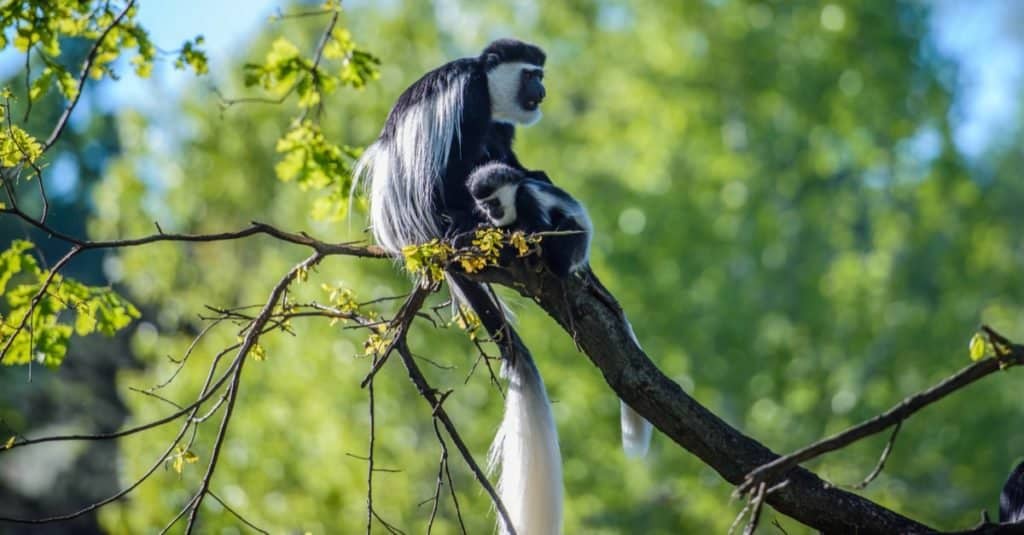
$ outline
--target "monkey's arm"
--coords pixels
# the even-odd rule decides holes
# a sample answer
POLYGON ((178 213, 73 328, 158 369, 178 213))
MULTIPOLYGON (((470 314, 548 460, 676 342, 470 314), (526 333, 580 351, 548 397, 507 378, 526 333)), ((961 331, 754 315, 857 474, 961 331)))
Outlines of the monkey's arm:
POLYGON ((493 122, 487 136, 486 145, 486 161, 479 163, 483 164, 492 161, 498 161, 522 172, 528 178, 551 184, 552 182, 548 175, 543 170, 531 170, 524 167, 518 159, 512 148, 515 135, 515 127, 509 124, 493 122))

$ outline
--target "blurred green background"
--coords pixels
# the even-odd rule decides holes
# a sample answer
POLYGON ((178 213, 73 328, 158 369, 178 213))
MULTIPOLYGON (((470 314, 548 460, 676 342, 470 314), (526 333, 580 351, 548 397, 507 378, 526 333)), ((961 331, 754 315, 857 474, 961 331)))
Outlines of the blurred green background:
MULTIPOLYGON (((593 268, 622 302, 648 355, 700 402, 776 451, 786 452, 878 413, 968 364, 966 343, 981 322, 1024 341, 1024 197, 1020 68, 1024 6, 1014 0, 977 2, 692 0, 683 2, 585 0, 506 3, 392 1, 347 3, 341 23, 383 62, 380 80, 361 91, 341 90, 326 101, 321 125, 331 141, 364 146, 376 136, 395 97, 423 72, 453 58, 476 54, 492 38, 514 34, 547 50, 545 119, 520 133, 516 149, 527 167, 542 169, 587 206, 595 223, 593 268)), ((294 116, 294 107, 250 104, 221 109, 215 92, 243 97, 241 64, 261 58, 280 34, 311 51, 326 21, 317 17, 267 22, 279 2, 142 2, 140 21, 171 42, 204 32, 212 56, 211 74, 197 79, 159 68, 153 81, 106 82, 90 92, 52 162, 53 224, 69 232, 100 238, 150 234, 155 220, 167 231, 212 232, 242 227, 254 219, 333 240, 362 238, 363 213, 330 222, 309 217, 317 195, 274 178, 275 144, 294 116)), ((234 509, 273 533, 354 533, 364 530, 368 400, 357 384, 370 366, 360 347, 365 335, 319 321, 295 322, 296 335, 266 338, 267 359, 247 365, 234 421, 212 489, 234 509)), ((80 340, 60 370, 6 368, 0 376, 0 414, 6 427, 33 436, 60 430, 108 430, 167 414, 165 403, 129 391, 163 381, 199 327, 203 307, 262 303, 275 281, 307 251, 266 238, 244 241, 197 245, 165 244, 82 258, 70 274, 91 283, 113 283, 143 309, 143 320, 120 340, 80 340)), ((568 337, 530 303, 512 297, 522 333, 538 359, 555 408, 565 466, 567 534, 725 532, 740 508, 726 482, 682 449, 657 434, 646 460, 627 461, 619 448, 618 401, 568 337)), ((1012 464, 1024 454, 1020 378, 1012 371, 964 391, 906 422, 885 471, 863 494, 927 524, 950 530, 974 525, 981 509, 995 510, 999 489, 1012 464)), ((0 460, 1 511, 37 516, 65 512, 129 483, 160 455, 173 430, 163 429, 111 444, 21 450, 0 460)), ((427 410, 397 362, 389 363, 377 380, 377 466, 374 503, 384 519, 416 534, 425 530, 440 452, 427 410)), ((437 387, 456 389, 446 406, 480 460, 500 419, 501 401, 480 370, 465 382, 476 352, 458 329, 435 330, 423 321, 411 335, 415 352, 451 368, 423 365, 437 387)), ((80 532, 149 533, 161 528, 192 496, 216 429, 212 421, 199 432, 200 464, 159 472, 129 498, 79 522, 80 532)), ((407 280, 384 262, 334 257, 296 289, 297 298, 325 300, 320 283, 343 284, 364 299, 405 293, 407 280)), ((881 435, 809 463, 809 467, 836 484, 854 484, 871 470, 886 440, 881 435)), ((201 382, 214 353, 236 339, 229 325, 206 338, 166 395, 184 402, 201 382)), ((469 533, 491 533, 494 520, 489 505, 460 460, 451 461, 469 533)), ((238 533, 246 530, 214 501, 206 500, 202 533, 238 533)), ((51 263, 62 248, 8 219, 0 221, 0 245, 22 236, 34 237, 51 263)), ((444 502, 435 533, 457 533, 453 504, 444 502)), ((768 510, 761 531, 777 518, 789 534, 807 529, 768 510)), ((33 118, 39 132, 54 120, 60 101, 33 118)))

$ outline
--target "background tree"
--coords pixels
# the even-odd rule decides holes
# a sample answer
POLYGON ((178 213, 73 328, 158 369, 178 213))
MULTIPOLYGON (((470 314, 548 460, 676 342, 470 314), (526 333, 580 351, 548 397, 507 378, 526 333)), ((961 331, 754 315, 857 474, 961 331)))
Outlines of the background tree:
MULTIPOLYGON (((176 104, 172 114, 92 116, 89 129, 69 129, 46 157, 55 166, 65 153, 83 163, 93 142, 110 148, 84 171, 73 203, 91 213, 86 234, 92 239, 117 239, 161 232, 213 233, 246 227, 253 218, 282 229, 304 229, 328 243, 363 238, 360 212, 346 220, 349 149, 371 141, 396 95, 422 72, 454 57, 475 53, 489 38, 511 34, 539 43, 550 53, 544 121, 519 135, 518 152, 585 203, 595 222, 594 268, 623 306, 657 366, 715 413, 777 451, 789 451, 879 412, 963 366, 964 344, 981 321, 1015 335, 1021 322, 1021 267, 1019 151, 995 151, 982 169, 961 158, 951 139, 952 68, 927 38, 929 11, 918 2, 802 4, 740 1, 683 3, 581 1, 517 7, 454 2, 353 6, 337 24, 315 4, 284 7, 282 13, 319 12, 270 22, 230 67, 201 78, 179 95, 160 95, 176 104), (377 81, 369 57, 353 62, 348 37, 383 60, 377 81), (316 62, 338 90, 316 84, 316 62), (320 47, 324 34, 340 51, 320 47)), ((267 531, 349 532, 366 526, 368 393, 357 387, 372 365, 363 345, 369 334, 338 323, 294 319, 290 335, 267 336, 251 356, 212 488, 200 519, 204 531, 237 529, 241 523, 226 506, 267 531)), ((644 462, 629 462, 619 453, 616 397, 551 320, 520 299, 520 329, 543 369, 555 408, 566 466, 567 533, 726 531, 743 503, 728 499, 734 488, 697 459, 659 435, 644 462)), ((121 371, 117 383, 136 423, 167 415, 168 403, 130 390, 164 382, 202 329, 227 308, 264 303, 270 288, 308 252, 270 237, 191 244, 165 242, 84 256, 68 264, 67 275, 91 284, 112 283, 144 312, 131 329, 131 351, 146 367, 121 371)), ((1020 453, 1014 378, 1000 377, 905 422, 884 473, 862 494, 910 517, 940 528, 965 528, 976 522, 978 509, 993 507, 1001 480, 1020 453)), ((374 379, 374 509, 388 524, 420 531, 431 518, 440 451, 429 414, 395 360, 374 379)), ((444 406, 475 453, 481 457, 499 420, 500 400, 466 335, 419 323, 409 339, 434 387, 454 390, 444 406)), ((139 532, 163 526, 191 501, 217 437, 216 418, 198 428, 195 441, 125 500, 100 509, 100 521, 111 532, 139 532)), ((384 263, 334 257, 290 287, 292 303, 344 303, 406 294, 409 282, 384 263)), ((239 326, 226 321, 195 344, 188 363, 159 396, 190 403, 217 352, 237 342, 239 326)), ((837 485, 858 482, 873 466, 886 439, 881 435, 808 465, 837 485)), ((120 440, 121 484, 130 483, 159 457, 177 430, 167 426, 120 440)), ((6 369, 5 423, 19 436, 37 436, 49 417, 26 411, 23 392, 46 388, 37 381, 25 386, 23 368, 6 369)), ((468 533, 491 530, 488 499, 453 458, 452 475, 468 533)), ((48 224, 76 237, 86 233, 70 208, 55 203, 48 224)), ((27 130, 43 139, 60 105, 37 103, 27 130)), ((459 532, 453 501, 444 498, 432 526, 440 533, 459 532)), ((35 184, 5 177, 28 212, 37 215, 35 184)), ((63 250, 39 233, 29 234, 51 266, 63 250)), ((401 300, 365 306, 390 318, 401 300)), ((792 534, 803 528, 781 515, 765 513, 792 534)), ((25 233, 4 213, 5 240, 25 233)), ((27 100, 13 80, 15 119, 27 100)), ((14 466, 19 448, 0 456, 0 470, 14 466)))

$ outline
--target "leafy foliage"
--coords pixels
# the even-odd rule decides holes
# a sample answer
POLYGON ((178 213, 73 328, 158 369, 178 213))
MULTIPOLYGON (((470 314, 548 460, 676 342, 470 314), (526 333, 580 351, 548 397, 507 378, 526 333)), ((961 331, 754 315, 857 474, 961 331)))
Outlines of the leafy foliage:
MULTIPOLYGON (((13 29, 13 39, 9 41, 4 35, 0 35, 0 51, 12 46, 18 51, 30 56, 34 54, 46 66, 32 83, 28 96, 30 100, 39 100, 51 87, 56 87, 66 99, 74 99, 79 89, 75 76, 68 65, 61 61, 65 42, 70 39, 100 40, 87 75, 94 79, 117 75, 113 72, 113 64, 125 51, 134 49, 136 53, 130 61, 137 75, 145 77, 150 73, 157 49, 150 39, 147 31, 136 22, 139 7, 132 5, 115 27, 116 17, 125 4, 105 1, 51 0, 17 0, 3 3, 0 7, 0 26, 13 29)), ((184 44, 176 64, 182 67, 189 65, 199 74, 205 73, 207 69, 205 53, 196 47, 203 41, 199 38, 184 44)))
POLYGON ((404 258, 406 270, 413 274, 422 276, 427 280, 438 283, 444 279, 444 271, 454 253, 454 249, 447 243, 436 238, 426 243, 417 245, 411 245, 403 247, 402 254, 404 258))
POLYGON ((72 334, 83 336, 97 332, 111 336, 141 315, 136 308, 110 288, 92 287, 40 268, 37 261, 29 252, 33 246, 29 241, 15 241, 11 247, 0 253, 0 297, 4 298, 6 306, 0 309, 0 347, 10 346, 2 362, 7 365, 27 364, 36 361, 50 367, 59 366, 63 360, 72 334), (70 323, 60 322, 63 312, 73 313, 74 321, 70 323))
MULTIPOLYGON (((360 89, 379 76, 379 59, 357 46, 348 30, 338 27, 332 22, 313 59, 303 56, 298 46, 283 36, 273 41, 262 63, 246 63, 243 67, 246 87, 258 86, 273 97, 282 101, 293 93, 297 94, 297 106, 304 111, 288 131, 277 141, 276 150, 285 156, 275 167, 277 175, 283 181, 295 180, 302 189, 326 192, 317 198, 313 213, 315 219, 338 220, 346 215, 351 181, 351 165, 360 154, 358 150, 349 146, 330 143, 321 131, 318 122, 307 118, 309 109, 322 105, 324 97, 330 95, 343 86, 360 89), (329 73, 326 63, 340 62, 341 68, 337 75, 329 73)), ((335 17, 342 11, 338 2, 326 2, 322 8, 335 17)))
MULTIPOLYGON (((592 265, 622 302, 645 348, 665 371, 709 407, 780 452, 792 449, 881 410, 956 368, 970 330, 983 320, 1010 334, 1024 326, 1021 272, 1020 151, 992 154, 982 171, 962 159, 951 142, 952 69, 928 45, 926 5, 916 2, 777 3, 750 0, 616 3, 587 1, 537 4, 530 14, 516 6, 465 2, 364 4, 343 30, 333 28, 320 65, 314 60, 325 21, 311 18, 281 20, 298 34, 283 38, 275 24, 252 47, 251 57, 264 57, 236 80, 296 107, 253 107, 222 116, 200 89, 190 93, 179 117, 189 128, 187 151, 162 160, 147 141, 147 119, 124 114, 120 120, 126 153, 95 191, 94 235, 121 236, 150 231, 154 220, 196 233, 237 228, 256 216, 290 228, 307 226, 326 239, 367 239, 355 221, 351 227, 309 220, 318 203, 308 191, 340 193, 319 215, 339 216, 354 152, 345 150, 373 139, 396 96, 422 73, 459 54, 474 55, 491 36, 520 35, 542 44, 549 52, 545 120, 519 135, 517 153, 585 203, 596 225, 592 265), (385 59, 388 67, 364 93, 343 95, 334 88, 359 87, 376 76, 377 64, 346 44, 353 34, 385 59), (214 180, 150 181, 138 169, 164 177, 218 177, 214 180), (275 164, 288 182, 265 177, 275 164)), ((265 340, 274 357, 246 371, 229 446, 217 470, 225 501, 271 531, 354 532, 365 528, 366 396, 357 386, 385 332, 370 341, 338 325, 295 321, 296 336, 265 340)), ((520 329, 544 370, 564 448, 568 533, 725 531, 739 505, 729 501, 731 487, 691 457, 657 438, 646 463, 631 463, 618 454, 617 401, 557 327, 523 306, 520 329)), ((907 422, 885 471, 865 494, 918 518, 951 529, 973 525, 979 508, 990 507, 1008 468, 1021 451, 1019 387, 1010 373, 907 422)), ((162 357, 186 351, 203 304, 251 305, 295 259, 293 248, 253 241, 222 245, 162 246, 124 251, 118 259, 132 297, 158 311, 133 346, 153 367, 123 381, 158 382, 174 370, 162 357)), ((436 477, 436 445, 429 416, 393 362, 377 374, 377 460, 403 472, 382 472, 374 484, 389 496, 380 513, 410 530, 424 522, 436 477)), ((445 405, 476 452, 485 451, 500 413, 500 398, 473 366, 478 353, 462 337, 416 325, 412 350, 441 364, 428 369, 433 384, 454 390, 445 405)), ((103 511, 103 523, 114 532, 142 532, 161 526, 188 501, 197 470, 168 471, 166 479, 141 487, 135 501, 103 511)), ((340 280, 369 298, 400 294, 409 282, 381 266, 345 260, 326 263, 309 278, 340 280)), ((871 441, 819 461, 815 468, 836 484, 860 479, 883 445, 871 441)), ((123 443, 125 472, 141 473, 166 439, 160 432, 123 443)), ((451 464, 463 512, 489 510, 470 478, 451 464)), ((166 395, 187 396, 202 386, 202 368, 186 368, 166 395)), ((434 278, 442 251, 415 249, 410 269, 434 278)), ((138 420, 163 416, 167 407, 150 399, 128 398, 138 420)), ((212 531, 236 528, 236 519, 213 503, 203 528, 212 531)), ((228 329, 198 344, 195 355, 211 355, 236 338, 228 329)), ((444 504, 435 527, 438 532, 459 532, 452 508, 444 504)), ((493 519, 478 513, 466 518, 470 533, 492 530, 493 519)), ((354 296, 339 287, 330 299, 337 308, 354 306, 354 296)), ((201 434, 192 448, 199 455, 210 450, 209 434, 201 434)), ((529 244, 513 235, 507 239, 520 254, 528 254, 529 244)), ((312 301, 321 295, 313 286, 295 292, 312 301)), ((55 69, 36 94, 63 77, 55 69)), ((789 534, 802 529, 780 519, 789 534)))
POLYGON ((283 154, 283 159, 275 165, 275 172, 282 181, 295 181, 304 190, 328 191, 317 199, 312 215, 317 219, 339 219, 345 215, 351 186, 351 172, 353 161, 359 157, 359 151, 348 146, 331 144, 327 141, 319 126, 311 121, 305 120, 297 124, 276 143, 277 152, 283 154))

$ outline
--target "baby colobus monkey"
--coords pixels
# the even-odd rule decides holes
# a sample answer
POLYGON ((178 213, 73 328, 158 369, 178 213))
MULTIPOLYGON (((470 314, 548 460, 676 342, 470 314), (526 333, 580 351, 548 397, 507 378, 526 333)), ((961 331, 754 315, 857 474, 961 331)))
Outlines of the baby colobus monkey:
POLYGON ((1000 523, 1013 523, 1024 522, 1024 462, 1020 462, 1009 476, 1002 490, 1000 497, 1000 506, 999 519, 1000 523))
POLYGON ((492 225, 532 233, 551 231, 575 232, 562 235, 545 236, 541 244, 542 257, 553 273, 563 278, 588 265, 592 225, 585 208, 569 194, 551 183, 527 177, 525 173, 506 164, 495 162, 477 168, 470 176, 468 183, 469 190, 475 201, 478 212, 492 225))

